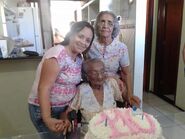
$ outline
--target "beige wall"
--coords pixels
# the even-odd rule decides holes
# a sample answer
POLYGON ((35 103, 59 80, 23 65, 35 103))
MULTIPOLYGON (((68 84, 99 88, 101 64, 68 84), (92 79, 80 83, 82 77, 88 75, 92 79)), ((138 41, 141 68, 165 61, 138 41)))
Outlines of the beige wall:
POLYGON ((0 60, 0 138, 4 137, 13 136, 21 134, 29 134, 34 133, 36 132, 29 118, 27 100, 32 84, 34 79, 35 71, 39 61, 41 60, 37 59, 27 59, 25 60, 21 59, 19 60, 0 60))
POLYGON ((4 35, 3 34, 3 27, 2 24, 3 26, 2 19, 2 7, 3 5, 1 0, 0 3, 0 36, 4 35))
POLYGON ((183 63, 182 54, 183 45, 185 44, 185 3, 184 1, 183 17, 182 25, 181 40, 181 47, 179 57, 179 62, 178 77, 177 85, 176 98, 176 105, 181 108, 185 110, 185 75, 184 71, 185 63, 183 63))

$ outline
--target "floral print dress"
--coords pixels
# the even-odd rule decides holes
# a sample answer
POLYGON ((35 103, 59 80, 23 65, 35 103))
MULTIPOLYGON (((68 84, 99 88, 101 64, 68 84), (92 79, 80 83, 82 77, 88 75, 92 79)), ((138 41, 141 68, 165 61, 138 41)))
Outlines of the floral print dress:
POLYGON ((104 110, 105 109, 113 108, 116 107, 116 100, 124 102, 123 101, 122 96, 120 91, 116 80, 112 79, 108 78, 103 85, 104 94, 103 105, 102 104, 101 106, 94 95, 93 90, 89 84, 88 83, 84 83, 79 86, 79 92, 78 92, 70 105, 71 108, 75 110, 80 110, 80 111, 82 115, 82 132, 87 132, 87 127, 88 123, 95 114, 104 110))
POLYGON ((98 58, 102 60, 104 62, 105 66, 105 70, 108 76, 113 76, 117 75, 117 73, 120 67, 124 67, 129 66, 130 63, 129 58, 128 50, 127 46, 123 43, 122 43, 116 39, 114 39, 112 43, 106 46, 101 45, 96 38, 93 42, 93 43, 90 50, 89 49, 88 56, 90 58, 98 58))

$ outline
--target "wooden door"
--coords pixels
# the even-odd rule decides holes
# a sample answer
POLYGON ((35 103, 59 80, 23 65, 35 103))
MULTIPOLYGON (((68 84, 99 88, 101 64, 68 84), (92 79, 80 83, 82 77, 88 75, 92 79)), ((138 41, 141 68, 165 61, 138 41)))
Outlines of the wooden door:
POLYGON ((154 89, 155 93, 161 96, 168 94, 173 94, 174 96, 176 92, 177 78, 178 67, 179 57, 180 46, 181 34, 182 19, 183 9, 183 0, 159 0, 158 3, 158 7, 157 36, 156 53, 155 74, 154 89))
POLYGON ((146 22, 146 26, 145 43, 145 51, 144 68, 144 76, 143 89, 145 92, 149 92, 150 90, 149 86, 150 84, 150 74, 151 60, 151 56, 152 44, 152 40, 153 24, 153 20, 154 4, 154 0, 147 0, 147 7, 146 22))

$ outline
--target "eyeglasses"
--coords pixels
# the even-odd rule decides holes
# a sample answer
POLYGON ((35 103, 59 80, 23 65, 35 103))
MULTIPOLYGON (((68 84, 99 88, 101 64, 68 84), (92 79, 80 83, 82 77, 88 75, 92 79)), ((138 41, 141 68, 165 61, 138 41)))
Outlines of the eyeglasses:
POLYGON ((92 76, 97 76, 101 75, 104 76, 105 75, 105 71, 103 70, 99 71, 95 71, 91 70, 90 72, 89 70, 89 74, 92 76))
POLYGON ((114 25, 112 21, 109 21, 101 20, 99 23, 100 26, 104 26, 107 25, 109 27, 113 27, 114 25))

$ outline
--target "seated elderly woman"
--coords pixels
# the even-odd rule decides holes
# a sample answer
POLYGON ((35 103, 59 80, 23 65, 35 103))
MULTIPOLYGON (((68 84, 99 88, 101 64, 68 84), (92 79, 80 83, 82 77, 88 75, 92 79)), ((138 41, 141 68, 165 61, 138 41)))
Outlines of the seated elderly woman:
MULTIPOLYGON (((82 66, 82 70, 84 73, 83 77, 85 82, 80 85, 79 86, 79 91, 76 95, 71 104, 69 109, 68 109, 70 112, 70 109, 76 110, 80 110, 82 117, 82 122, 81 120, 82 126, 82 131, 85 132, 87 131, 87 127, 88 123, 93 116, 97 113, 100 112, 105 109, 112 108, 116 107, 116 100, 122 101, 123 103, 123 97, 116 80, 112 78, 106 78, 105 73, 105 69, 104 64, 101 60, 97 59, 89 59, 84 62, 82 66)), ((133 100, 133 105, 139 106, 140 101, 134 102, 133 100)))

